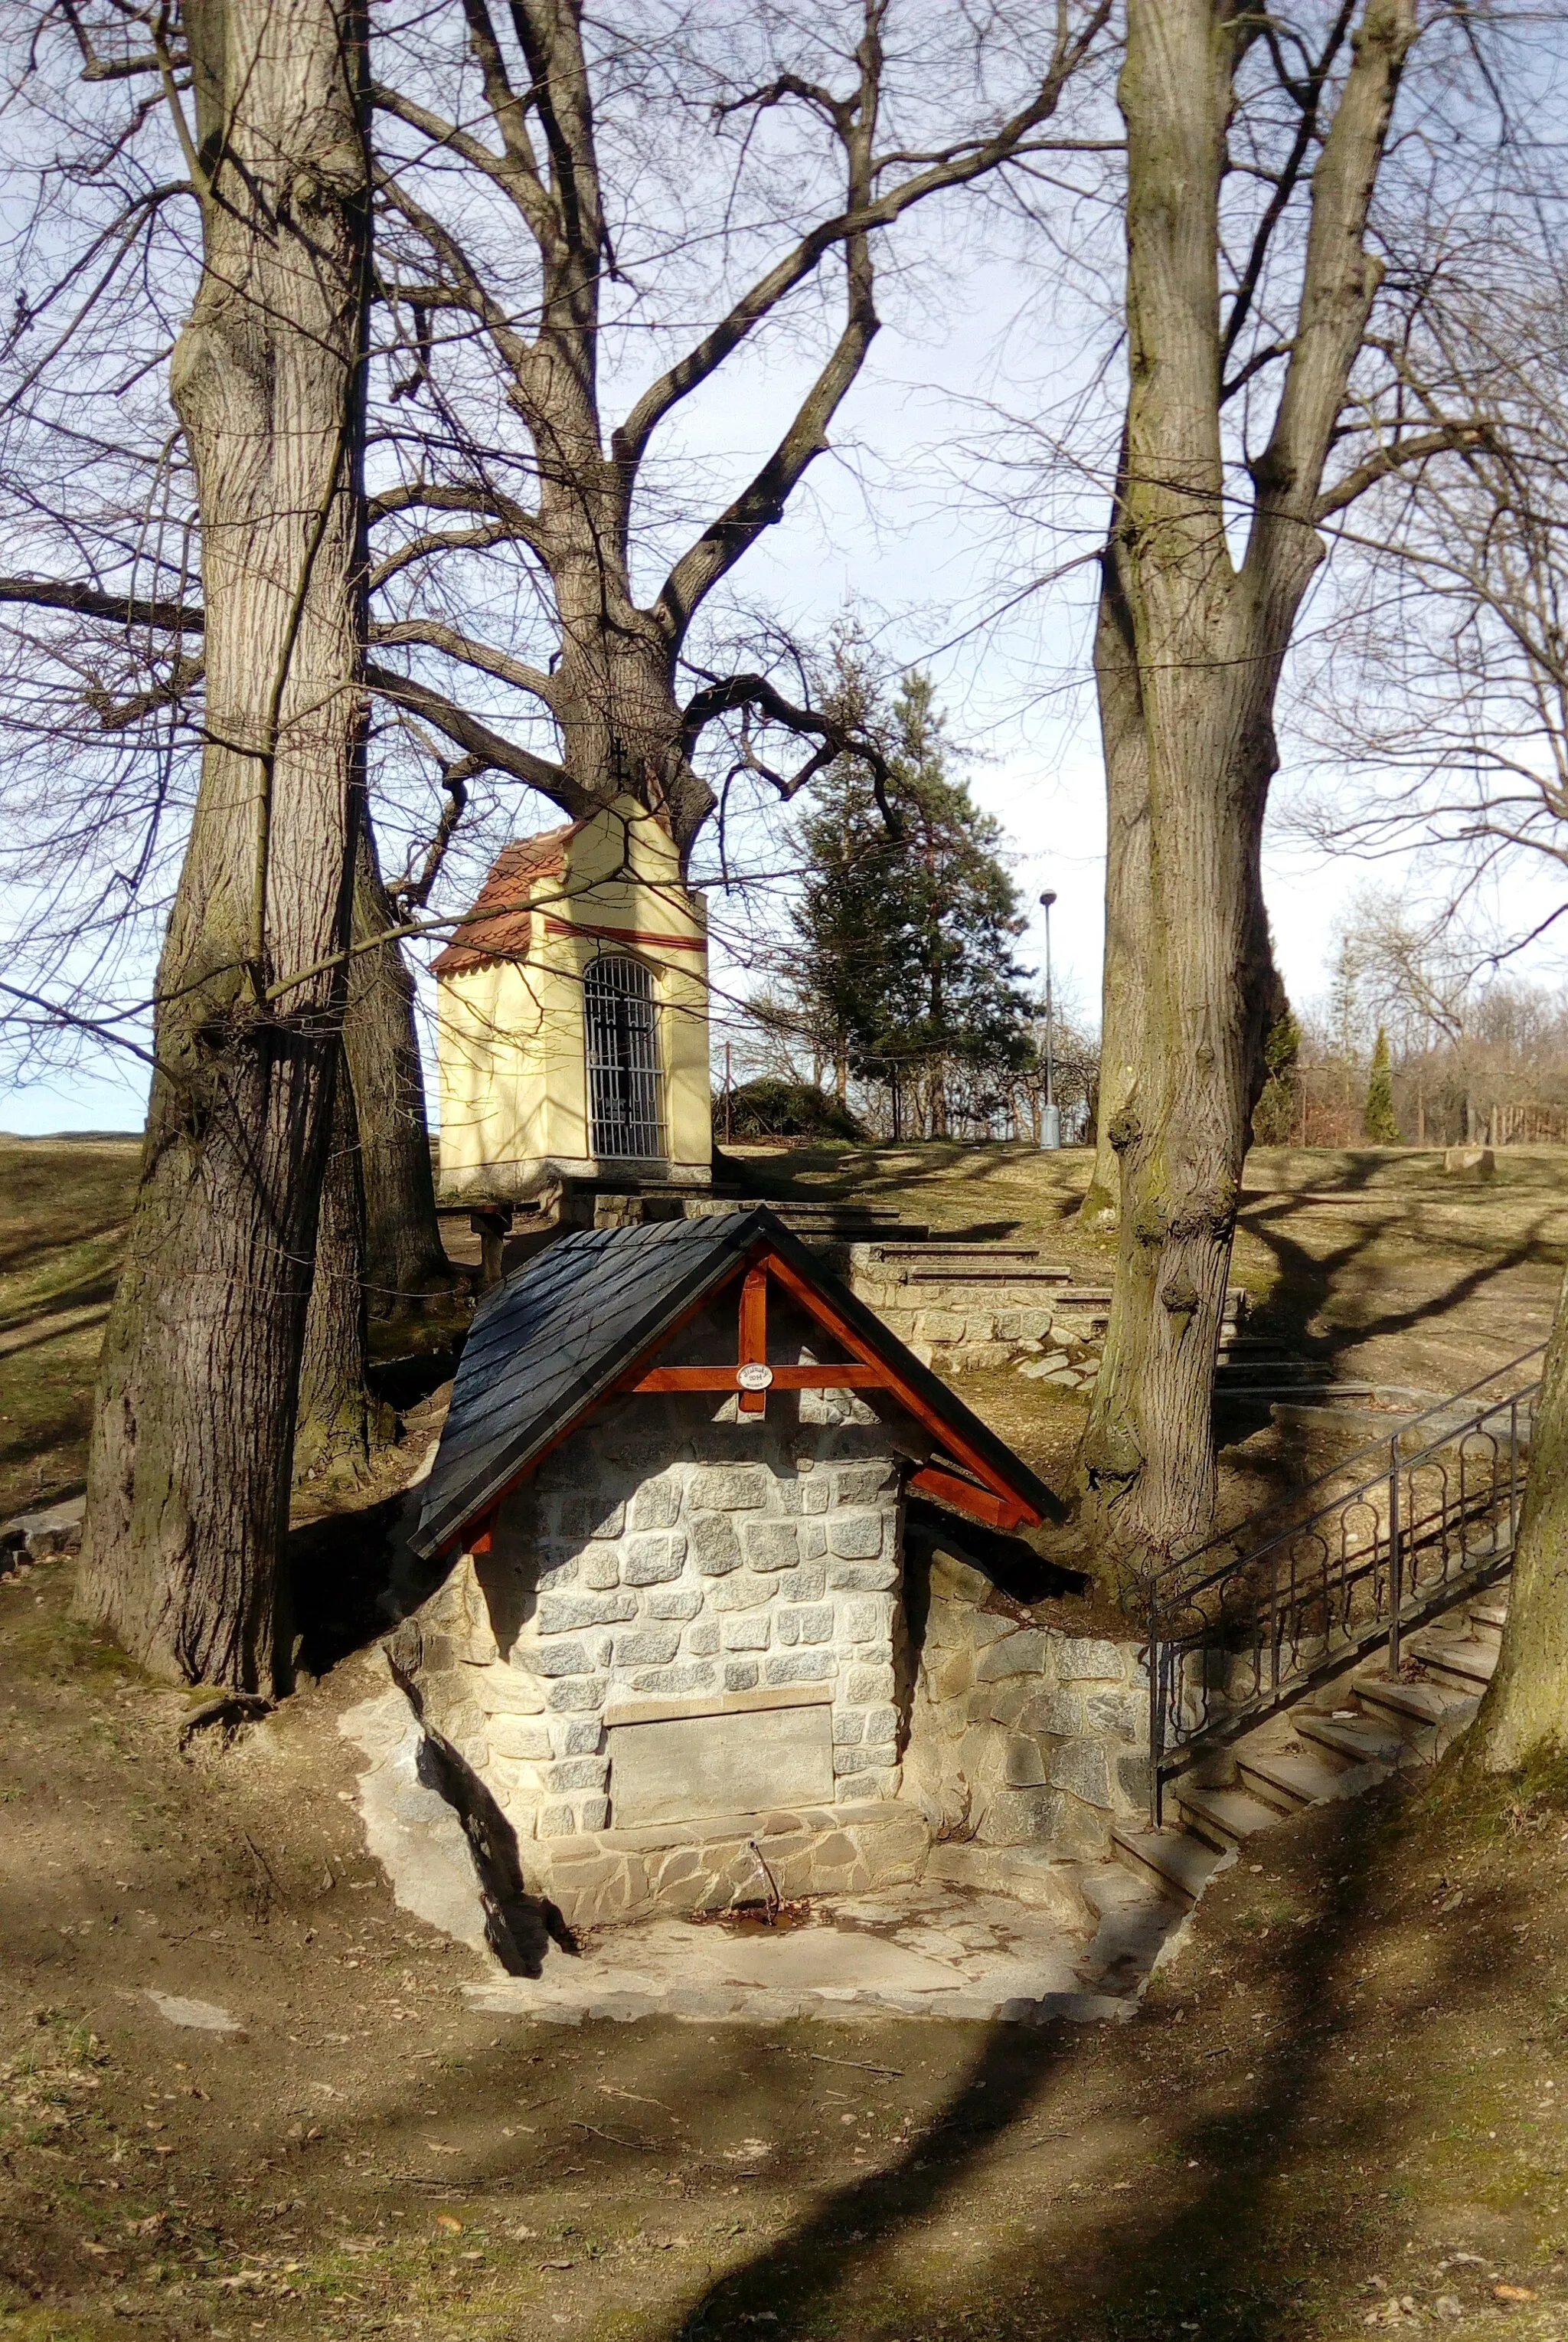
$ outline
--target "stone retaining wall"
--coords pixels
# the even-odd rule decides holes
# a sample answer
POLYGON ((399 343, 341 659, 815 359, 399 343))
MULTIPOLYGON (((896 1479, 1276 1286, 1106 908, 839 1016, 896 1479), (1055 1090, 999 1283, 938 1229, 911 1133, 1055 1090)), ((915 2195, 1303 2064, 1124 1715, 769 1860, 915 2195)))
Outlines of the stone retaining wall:
POLYGON ((949 1373, 1014 1365, 1031 1376, 1073 1390, 1092 1386, 1104 1344, 1107 1311, 1100 1302, 1065 1302, 1042 1280, 923 1278, 914 1284, 881 1256, 881 1247, 872 1243, 848 1246, 847 1277, 856 1296, 926 1364, 949 1373))
POLYGON ((930 1849, 930 1832, 918 1809, 903 1802, 838 1806, 716 1817, 661 1829, 615 1830, 540 1844, 530 1866, 530 1886, 554 1902, 576 1930, 653 1909, 664 1914, 727 1910, 738 1904, 765 1903, 771 1888, 785 1900, 810 1895, 847 1895, 919 1879, 930 1849))
POLYGON ((934 1556, 904 1767, 905 1794, 917 1801, 936 1837, 1000 1847, 1039 1844, 1060 1858, 1099 1858, 1109 1853, 1112 1822, 1145 1812, 1148 1794, 1148 1690, 1140 1642, 1075 1636, 1019 1621, 980 1573, 943 1553, 934 1556))

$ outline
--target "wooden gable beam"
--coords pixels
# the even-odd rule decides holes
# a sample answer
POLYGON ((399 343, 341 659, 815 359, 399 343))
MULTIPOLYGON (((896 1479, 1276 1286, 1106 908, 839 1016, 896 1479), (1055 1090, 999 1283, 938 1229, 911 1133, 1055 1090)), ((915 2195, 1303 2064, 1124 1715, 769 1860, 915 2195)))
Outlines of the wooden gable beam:
MULTIPOLYGON (((734 1272, 680 1314, 602 1396, 738 1391, 738 1411, 753 1417, 764 1412, 767 1390, 884 1389, 926 1429, 944 1452, 911 1476, 911 1488, 988 1526, 1007 1532, 1039 1524, 1042 1516, 904 1380, 814 1286, 763 1242, 734 1272), (781 1364, 771 1366, 767 1384, 748 1390, 738 1379, 743 1366, 767 1366, 766 1287, 770 1276, 852 1356, 848 1363, 781 1364), (649 1363, 702 1314, 740 1282, 741 1288, 735 1365, 662 1366, 649 1363)), ((472 1537, 467 1524, 454 1532, 445 1547, 488 1553, 498 1505, 578 1426, 575 1421, 564 1427, 486 1504, 472 1537)))
POLYGON ((1039 1524, 1042 1516, 895 1369, 878 1357, 871 1345, 784 1259, 770 1253, 767 1263, 770 1275, 861 1363, 877 1371, 880 1384, 939 1442, 946 1456, 915 1475, 910 1485, 992 1526, 1009 1529, 1039 1524))

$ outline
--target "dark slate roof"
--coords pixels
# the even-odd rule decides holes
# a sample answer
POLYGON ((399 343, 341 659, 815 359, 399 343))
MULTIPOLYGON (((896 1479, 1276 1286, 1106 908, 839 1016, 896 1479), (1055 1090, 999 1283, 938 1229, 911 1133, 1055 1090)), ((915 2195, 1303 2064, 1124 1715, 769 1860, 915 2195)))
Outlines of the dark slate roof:
POLYGON ((426 1490, 414 1549, 433 1557, 535 1461, 692 1307, 725 1283, 761 1238, 832 1303, 838 1313, 926 1405, 1044 1516, 1060 1516, 1059 1501, 1014 1454, 763 1206, 734 1213, 565 1235, 486 1296, 476 1312, 456 1376, 452 1403, 426 1490))

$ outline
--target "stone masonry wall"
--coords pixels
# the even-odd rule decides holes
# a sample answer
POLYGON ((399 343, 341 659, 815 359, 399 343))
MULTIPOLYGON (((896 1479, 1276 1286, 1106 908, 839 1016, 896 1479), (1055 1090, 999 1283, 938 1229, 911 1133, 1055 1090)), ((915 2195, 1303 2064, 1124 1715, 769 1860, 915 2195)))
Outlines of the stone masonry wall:
POLYGON ((967 1279, 958 1274, 944 1281, 923 1276, 919 1283, 909 1282, 874 1243, 850 1246, 847 1273, 855 1295, 925 1363, 949 1374, 1013 1365, 1027 1375, 1073 1390, 1092 1386, 1104 1344, 1106 1313, 1103 1300, 1064 1299, 1040 1280, 967 1279))
POLYGON ((917 1799, 935 1836, 996 1846, 1039 1844, 1061 1858, 1098 1858, 1109 1853, 1113 1822, 1147 1812, 1147 1676, 1137 1642, 1074 1636, 1028 1624, 985 1604, 994 1599, 990 1581, 962 1562, 939 1553, 933 1558, 904 1769, 905 1795, 917 1799))
POLYGON ((604 1832, 615 1819, 604 1720, 735 1695, 756 1706, 769 1692, 819 1685, 831 1693, 833 1767, 838 1802, 854 1805, 897 1796, 907 1702, 897 1696, 905 1647, 901 1601, 900 1464, 894 1439, 868 1406, 849 1393, 773 1395, 764 1422, 736 1418, 734 1402, 682 1396, 625 1398, 567 1440, 501 1509, 490 1553, 461 1562, 418 1615, 417 1684, 431 1723, 484 1781, 521 1840, 604 1832))

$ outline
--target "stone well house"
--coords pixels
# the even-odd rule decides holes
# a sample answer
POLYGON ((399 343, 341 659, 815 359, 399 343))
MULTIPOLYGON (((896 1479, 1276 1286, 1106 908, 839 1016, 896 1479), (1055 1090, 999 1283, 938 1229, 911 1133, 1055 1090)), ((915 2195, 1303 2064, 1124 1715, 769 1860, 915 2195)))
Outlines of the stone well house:
POLYGON ((524 1884, 580 1923, 647 1907, 703 1908, 750 1895, 850 1889, 920 1875, 939 1811, 906 1792, 904 1767, 921 1662, 911 1638, 904 1566, 906 1506, 1013 1532, 1059 1510, 1034 1474, 764 1207, 734 1214, 568 1235, 495 1290, 476 1314, 413 1544, 427 1562, 451 1562, 438 1588, 399 1630, 394 1656, 427 1722, 505 1817, 524 1884))

